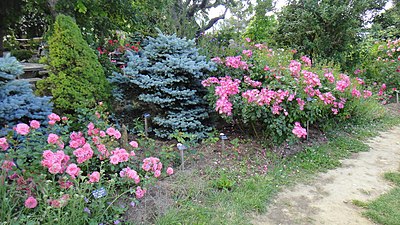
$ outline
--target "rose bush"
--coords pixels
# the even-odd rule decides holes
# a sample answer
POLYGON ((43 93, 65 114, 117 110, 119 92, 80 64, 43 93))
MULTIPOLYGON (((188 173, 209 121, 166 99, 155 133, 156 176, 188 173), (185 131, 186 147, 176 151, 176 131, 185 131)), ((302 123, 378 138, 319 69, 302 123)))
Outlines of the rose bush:
POLYGON ((351 102, 360 103, 372 95, 371 91, 365 89, 363 80, 359 78, 352 78, 345 74, 341 73, 331 65, 313 65, 311 59, 304 55, 298 60, 293 60, 294 50, 288 51, 280 49, 274 50, 263 44, 255 44, 246 41, 242 54, 235 56, 228 56, 224 58, 216 57, 211 60, 220 66, 215 77, 210 77, 202 82, 203 86, 210 88, 208 98, 213 105, 216 111, 226 119, 253 130, 254 134, 260 137, 259 130, 265 131, 262 136, 266 136, 275 143, 280 143, 293 134, 303 138, 306 137, 301 127, 307 123, 316 124, 330 118, 343 119, 351 117, 352 112, 346 109, 346 105, 351 102))
POLYGON ((137 141, 131 141, 128 149, 120 148, 119 140, 121 136, 121 132, 108 123, 101 111, 92 112, 92 120, 86 123, 86 128, 79 131, 68 132, 70 122, 68 118, 59 116, 53 113, 49 117, 47 129, 36 121, 31 121, 30 125, 21 123, 17 125, 9 135, 0 138, 0 196, 2 200, 0 221, 25 223, 29 222, 40 223, 56 222, 58 224, 93 224, 104 223, 110 224, 116 221, 122 221, 122 215, 129 206, 127 199, 134 205, 145 195, 147 186, 164 174, 173 175, 173 169, 165 167, 158 158, 150 157, 141 161, 136 157, 135 149, 139 148, 137 141), (124 201, 121 201, 121 196, 125 196, 124 201))

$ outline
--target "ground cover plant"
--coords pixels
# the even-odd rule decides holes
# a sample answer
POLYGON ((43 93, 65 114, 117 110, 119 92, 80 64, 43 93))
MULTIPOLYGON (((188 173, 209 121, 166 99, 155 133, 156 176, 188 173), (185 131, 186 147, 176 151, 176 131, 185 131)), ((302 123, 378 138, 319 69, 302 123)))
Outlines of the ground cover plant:
POLYGON ((375 222, 381 224, 389 225, 396 224, 400 221, 400 204, 398 200, 400 193, 399 184, 400 186, 400 174, 397 172, 389 172, 384 174, 384 178, 392 183, 396 186, 393 189, 374 200, 369 202, 365 202, 357 200, 352 201, 354 205, 367 209, 363 213, 363 215, 369 218, 375 222))
POLYGON ((104 107, 101 102, 98 108, 86 113, 85 129, 69 132, 70 124, 68 117, 61 117, 53 113, 48 115, 47 128, 37 120, 31 120, 29 124, 19 123, 14 128, 14 132, 0 138, 0 159, 1 163, 0 186, 0 197, 3 201, 0 205, 0 219, 7 224, 45 224, 49 223, 66 224, 114 224, 125 222, 123 215, 128 208, 140 204, 140 200, 146 193, 146 189, 159 177, 173 174, 173 169, 163 165, 159 159, 154 157, 148 157, 142 160, 137 158, 135 152, 139 147, 137 141, 131 141, 125 149, 120 147, 121 132, 108 122, 105 115, 101 111, 104 107))

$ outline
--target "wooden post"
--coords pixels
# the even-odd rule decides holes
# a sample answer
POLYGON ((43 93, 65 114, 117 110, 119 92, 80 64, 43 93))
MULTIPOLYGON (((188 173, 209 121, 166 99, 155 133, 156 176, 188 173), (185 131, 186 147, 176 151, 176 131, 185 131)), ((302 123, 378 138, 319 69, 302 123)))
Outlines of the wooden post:
POLYGON ((308 120, 306 124, 307 134, 307 140, 309 140, 309 122, 308 120))

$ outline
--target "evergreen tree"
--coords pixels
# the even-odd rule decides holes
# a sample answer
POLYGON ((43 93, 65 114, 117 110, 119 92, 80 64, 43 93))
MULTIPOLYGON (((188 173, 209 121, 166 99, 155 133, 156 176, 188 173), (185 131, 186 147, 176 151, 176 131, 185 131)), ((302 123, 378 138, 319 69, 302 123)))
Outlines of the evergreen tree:
POLYGON ((34 95, 29 83, 27 81, 19 80, 15 78, 23 73, 21 64, 17 61, 15 57, 11 57, 8 53, 4 58, 0 58, 0 124, 2 125, 0 129, 5 125, 12 126, 19 122, 27 122, 32 119, 44 121, 52 111, 51 103, 49 103, 50 97, 38 97, 34 95))
POLYGON ((137 100, 142 103, 143 109, 151 111, 155 116, 153 121, 157 127, 154 130, 157 136, 163 138, 168 138, 176 131, 184 132, 197 135, 200 139, 206 135, 207 128, 204 124, 204 119, 209 117, 204 103, 201 82, 204 77, 206 72, 213 69, 212 64, 206 61, 204 56, 200 56, 193 40, 189 41, 185 39, 177 38, 176 35, 168 36, 161 33, 157 38, 149 38, 148 45, 144 47, 143 51, 138 54, 129 53, 129 62, 124 75, 118 74, 112 81, 118 85, 119 90, 123 90, 125 95, 134 91, 133 97, 137 93, 137 100))
POLYGON ((107 101, 110 94, 109 85, 96 55, 83 38, 80 30, 71 17, 63 15, 58 15, 55 22, 53 34, 49 41, 49 77, 42 81, 38 82, 37 86, 39 94, 52 95, 56 110, 74 114, 78 108, 88 108, 94 106, 97 101, 107 101))

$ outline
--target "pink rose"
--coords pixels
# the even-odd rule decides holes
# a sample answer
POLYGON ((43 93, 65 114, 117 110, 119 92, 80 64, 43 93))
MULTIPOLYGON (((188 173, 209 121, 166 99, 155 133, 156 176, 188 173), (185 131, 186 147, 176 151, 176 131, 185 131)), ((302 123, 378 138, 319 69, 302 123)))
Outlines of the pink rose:
POLYGON ((134 148, 138 148, 138 143, 136 141, 132 141, 128 143, 134 148))
POLYGON ((36 120, 32 120, 31 122, 30 120, 30 127, 34 129, 38 129, 40 126, 40 122, 36 120))
POLYGON ((53 135, 52 133, 48 135, 47 143, 48 142, 50 144, 56 144, 59 139, 58 135, 54 134, 53 135))
POLYGON ((94 172, 91 174, 90 173, 89 179, 89 183, 92 183, 99 182, 100 178, 100 173, 96 171, 94 172))
POLYGON ((27 135, 29 132, 29 126, 27 124, 21 123, 17 125, 15 129, 17 133, 23 135, 27 135))
POLYGON ((169 167, 168 167, 166 171, 169 176, 173 174, 174 173, 173 168, 169 167))
POLYGON ((68 165, 67 170, 66 168, 66 173, 70 175, 72 178, 76 178, 74 177, 78 176, 79 172, 80 172, 80 168, 75 164, 71 163, 73 164, 68 165))
POLYGON ((51 120, 56 121, 60 121, 60 116, 56 115, 58 114, 52 113, 49 115, 48 114, 48 119, 51 120))
POLYGON ((0 148, 5 151, 9 148, 9 144, 7 143, 7 139, 3 137, 4 138, 0 138, 0 148))
POLYGON ((106 132, 109 136, 113 136, 115 133, 115 129, 111 127, 107 129, 106 132))
POLYGON ((36 199, 33 197, 32 196, 28 197, 25 201, 25 206, 26 208, 30 208, 31 209, 36 207, 38 203, 36 199))
POLYGON ((54 125, 56 122, 57 121, 51 120, 47 123, 49 123, 49 125, 54 125))
POLYGON ((154 175, 157 179, 161 174, 161 171, 160 170, 156 170, 154 174, 154 175))

